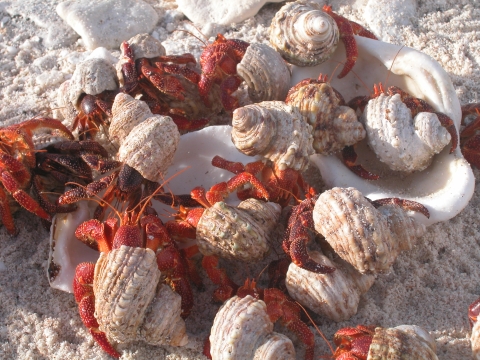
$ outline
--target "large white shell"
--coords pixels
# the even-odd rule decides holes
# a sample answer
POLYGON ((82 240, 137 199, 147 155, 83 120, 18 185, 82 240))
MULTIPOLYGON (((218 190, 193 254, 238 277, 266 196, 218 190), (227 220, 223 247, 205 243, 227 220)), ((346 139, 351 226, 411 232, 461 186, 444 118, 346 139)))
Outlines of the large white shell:
POLYGON ((269 318, 266 310, 266 306, 264 302, 249 295, 243 298, 236 296, 226 301, 217 313, 212 327, 210 337, 210 352, 213 360, 236 360, 240 359, 244 360, 255 359, 295 359, 295 351, 291 340, 287 337, 273 332, 273 324, 269 318), (274 349, 278 351, 271 351, 265 352, 266 348, 274 349), (260 350, 262 354, 256 354, 260 350), (272 357, 266 357, 268 353, 272 357))
POLYGON ((363 275, 358 272, 349 264, 339 259, 334 262, 319 252, 313 251, 309 253, 316 262, 326 266, 335 267, 336 269, 333 273, 327 274, 316 273, 300 268, 292 262, 289 266, 286 277, 285 283, 289 294, 292 298, 313 311, 318 314, 323 315, 337 322, 344 321, 356 314, 361 295, 367 291, 373 285, 374 279, 374 275, 363 275))
POLYGON ((282 58, 279 53, 266 44, 256 43, 251 43, 248 47, 241 61, 237 66, 237 73, 247 82, 249 96, 252 101, 256 103, 263 101, 279 100, 284 101, 290 85, 291 72, 282 58))
POLYGON ((434 155, 439 153, 451 140, 451 136, 441 124, 435 113, 421 112, 413 118, 411 112, 401 99, 401 94, 389 95, 383 94, 369 101, 360 119, 365 126, 368 143, 379 159, 387 165, 391 170, 410 172, 424 170, 431 162, 434 155))
POLYGON ((311 126, 304 121, 299 111, 281 101, 265 101, 260 103, 237 108, 233 113, 232 126, 232 141, 239 151, 251 156, 260 155, 272 161, 282 170, 290 168, 301 172, 308 167, 309 158, 314 152, 312 145, 313 140, 311 126))
POLYGON ((300 66, 311 66, 319 64, 331 57, 337 46, 339 39, 339 29, 333 18, 324 12, 320 4, 310 1, 297 1, 288 3, 281 8, 272 20, 270 28, 270 41, 273 47, 290 63, 300 66))
MULTIPOLYGON (((470 165, 464 160, 459 147, 450 155, 448 145, 442 152, 434 157, 431 165, 423 171, 400 177, 397 173, 382 176, 380 180, 370 181, 359 178, 348 169, 337 156, 314 155, 310 158, 319 168, 327 186, 355 187, 372 200, 389 197, 398 197, 416 201, 427 207, 431 215, 429 220, 422 215, 414 214, 416 219, 426 225, 450 219, 460 212, 467 204, 472 196, 475 182, 470 165)), ((359 53, 354 72, 341 79, 332 76, 332 84, 344 97, 347 101, 358 95, 367 95, 371 92, 374 83, 383 82, 384 86, 396 85, 416 97, 424 99, 437 111, 442 112, 452 118, 458 130, 461 116, 460 104, 449 76, 438 63, 425 54, 410 48, 398 46, 356 36, 359 53), (357 74, 363 82, 358 79, 357 74)), ((339 61, 344 61, 345 55, 343 47, 339 46, 334 54, 332 61, 328 61, 319 66, 308 68, 294 68, 292 76, 292 85, 307 77, 317 78, 319 73, 332 74, 339 61)), ((357 149, 359 156, 359 162, 369 170, 380 164, 373 152, 360 145, 357 149)))

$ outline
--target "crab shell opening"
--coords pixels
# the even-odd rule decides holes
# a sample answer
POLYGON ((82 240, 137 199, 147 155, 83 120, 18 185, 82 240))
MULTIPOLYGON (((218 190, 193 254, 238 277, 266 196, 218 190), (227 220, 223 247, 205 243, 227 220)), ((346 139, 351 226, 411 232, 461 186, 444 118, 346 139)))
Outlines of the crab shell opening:
MULTIPOLYGON (((256 161, 257 158, 244 155, 235 148, 231 141, 231 126, 212 126, 202 130, 182 135, 172 163, 168 170, 164 180, 170 179, 164 186, 165 191, 175 194, 189 194, 192 189, 197 186, 202 186, 207 190, 215 184, 230 179, 234 174, 222 169, 214 167, 211 162, 215 155, 219 155, 228 160, 245 163, 256 161)), ((74 233, 76 229, 82 222, 92 218, 97 203, 93 201, 81 201, 76 212, 65 214, 57 214, 53 219, 50 238, 50 254, 48 263, 47 274, 51 287, 64 291, 73 292, 73 280, 76 266, 83 261, 96 262, 99 256, 99 252, 95 251, 84 244, 75 237, 74 233)), ((154 200, 153 204, 163 222, 171 220, 175 210, 154 200)), ((226 202, 232 205, 237 205, 241 202, 234 193, 227 198, 226 202)), ((189 246, 186 242, 183 246, 189 246)))
MULTIPOLYGON (((412 214, 415 218, 426 226, 453 218, 467 205, 473 193, 475 181, 471 167, 462 155, 458 146, 452 154, 448 153, 451 145, 447 145, 442 152, 434 156, 432 163, 423 171, 407 174, 392 171, 379 161, 363 139, 356 148, 358 155, 357 164, 361 164, 368 170, 382 176, 376 181, 366 180, 356 175, 345 166, 339 156, 312 155, 311 160, 319 169, 323 179, 328 187, 355 187, 367 197, 373 200, 384 198, 395 197, 417 201, 427 207, 430 213, 429 220, 421 214, 412 214)), ((446 71, 434 60, 427 55, 413 49, 356 36, 359 56, 355 65, 350 73, 340 80, 336 76, 346 60, 344 46, 339 46, 330 60, 318 66, 305 68, 294 67, 292 77, 292 86, 305 78, 317 78, 320 73, 328 75, 332 84, 344 97, 347 102, 354 97, 372 93, 374 84, 383 83, 385 90, 388 86, 396 85, 412 95, 428 102, 435 110, 446 114, 453 120, 458 132, 461 119, 461 108, 452 83, 446 71)))

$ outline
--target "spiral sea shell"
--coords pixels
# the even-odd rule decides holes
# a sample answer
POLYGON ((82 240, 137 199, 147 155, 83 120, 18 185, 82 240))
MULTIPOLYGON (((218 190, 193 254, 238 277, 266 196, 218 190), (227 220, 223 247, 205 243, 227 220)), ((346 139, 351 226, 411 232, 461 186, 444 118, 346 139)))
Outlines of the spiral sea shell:
POLYGON ((122 245, 119 249, 114 249, 107 254, 102 252, 95 266, 94 291, 95 297, 95 316, 100 326, 100 329, 113 339, 119 342, 125 342, 141 340, 153 345, 164 345, 181 346, 186 344, 188 340, 184 321, 180 316, 181 310, 181 297, 172 291, 169 286, 159 283, 161 276, 156 260, 155 254, 152 250, 122 245))
POLYGON ((250 156, 261 155, 275 163, 281 171, 290 168, 299 171, 306 169, 309 162, 309 156, 314 153, 312 145, 312 127, 304 121, 299 111, 281 101, 266 101, 256 104, 249 105, 236 109, 233 113, 232 128, 232 141, 237 149, 243 153, 250 156))
POLYGON ((403 325, 393 328, 385 328, 377 327, 368 353, 367 360, 386 359, 438 360, 435 353, 436 347, 434 341, 428 333, 420 327, 412 325, 403 325))
POLYGON ((248 47, 241 61, 237 66, 237 74, 244 79, 247 84, 249 97, 255 103, 263 101, 280 100, 284 100, 290 86, 291 73, 285 62, 282 58, 279 53, 267 45, 258 43, 251 43, 248 47))
POLYGON ((326 316, 331 319, 338 322, 346 320, 356 314, 359 301, 361 295, 368 291, 374 281, 374 275, 362 275, 349 264, 340 259, 334 262, 319 252, 313 251, 309 253, 312 259, 318 263, 326 266, 335 267, 336 269, 333 273, 325 274, 316 273, 300 268, 292 262, 289 267, 287 274, 285 283, 290 296, 295 300, 318 314, 326 316))
POLYGON ((250 198, 240 203, 237 207, 231 206, 223 202, 217 202, 211 207, 206 209, 201 218, 197 226, 197 238, 198 246, 201 252, 206 255, 217 255, 221 257, 251 262, 263 259, 270 248, 271 238, 274 230, 279 220, 281 211, 280 205, 270 202, 265 202, 250 198))
POLYGON ((280 359, 284 360, 291 359, 295 359, 295 350, 291 341, 289 338, 281 334, 273 332, 273 325, 267 313, 265 304, 262 300, 258 300, 249 295, 242 298, 235 296, 225 302, 216 315, 214 321, 209 339, 210 341, 210 352, 213 360, 240 359, 280 359))
POLYGON ((354 145, 365 137, 366 133, 363 125, 359 122, 355 113, 350 107, 344 106, 344 102, 343 98, 329 83, 318 80, 310 79, 305 79, 290 89, 285 102, 290 105, 299 109, 304 118, 313 128, 313 147, 317 153, 324 154, 331 154, 341 150, 346 146, 354 145))
POLYGON ((322 10, 322 6, 314 2, 302 1, 296 1, 288 3, 280 9, 272 20, 270 27, 270 42, 274 49, 278 51, 285 60, 297 66, 313 66, 324 62, 331 57, 337 46, 339 39, 339 30, 337 25, 333 19, 322 10))
POLYGON ((393 263, 400 251, 411 249, 416 238, 422 235, 425 231, 425 226, 419 224, 412 218, 398 205, 387 205, 381 206, 377 209, 357 190, 353 188, 334 188, 321 194, 315 204, 313 215, 315 230, 324 236, 326 240, 338 255, 357 269, 361 274, 373 274, 387 271, 393 263))
POLYGON ((424 170, 431 162, 433 155, 437 154, 450 142, 451 137, 447 130, 443 127, 435 114, 426 112, 421 112, 412 119, 411 112, 403 102, 399 93, 392 96, 383 94, 369 101, 360 120, 364 123, 367 134, 368 143, 380 160, 386 164, 393 170, 408 172, 424 170))

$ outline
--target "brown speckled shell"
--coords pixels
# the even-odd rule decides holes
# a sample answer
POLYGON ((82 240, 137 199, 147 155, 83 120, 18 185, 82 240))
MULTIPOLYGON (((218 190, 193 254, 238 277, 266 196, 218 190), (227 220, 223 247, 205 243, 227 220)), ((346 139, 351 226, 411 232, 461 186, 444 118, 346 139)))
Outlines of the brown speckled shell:
POLYGON ((322 63, 331 57, 337 46, 339 39, 339 30, 337 25, 333 19, 322 10, 322 6, 314 2, 302 1, 294 1, 286 4, 277 12, 270 25, 270 42, 274 48, 281 54, 284 59, 293 64, 299 66, 313 66, 322 63))
POLYGON ((102 253, 95 267, 94 289, 95 299, 95 316, 100 326, 100 329, 113 339, 119 342, 142 340, 154 345, 164 345, 181 346, 186 344, 188 340, 184 320, 180 317, 181 309, 181 300, 179 295, 175 293, 166 285, 162 284, 158 285, 161 275, 157 265, 155 253, 150 249, 122 246, 118 249, 114 249, 107 254, 102 253))
POLYGON ((357 190, 353 188, 334 188, 321 194, 315 204, 313 215, 316 231, 325 236, 326 240, 340 257, 352 265, 361 273, 376 273, 388 271, 401 250, 410 248, 416 237, 423 235, 425 227, 417 223, 412 217, 399 215, 404 210, 396 205, 383 206, 377 209, 357 190))
POLYGON ((405 326, 394 328, 383 328, 377 327, 369 350, 367 360, 380 360, 384 359, 395 360, 436 360, 438 359, 434 351, 424 339, 416 334, 414 331, 407 331, 400 329, 405 326))
POLYGON ((280 217, 281 209, 278 204, 270 202, 266 203, 262 201, 251 198, 241 202, 236 208, 223 202, 217 202, 211 207, 206 209, 201 218, 197 226, 197 238, 198 246, 201 252, 206 255, 216 255, 224 258, 233 259, 251 262, 263 259, 270 249, 271 237, 278 222, 280 217))
POLYGON ((321 274, 302 269, 293 263, 290 264, 286 277, 285 283, 290 296, 301 304, 307 307, 316 313, 327 317, 338 322, 347 320, 352 316, 356 314, 361 295, 367 291, 372 285, 374 281, 374 275, 362 275, 349 264, 339 259, 333 262, 319 252, 312 251, 310 254, 311 258, 320 264, 336 268, 335 272, 328 274, 321 274))
POLYGON ((288 104, 297 108, 303 116, 306 121, 313 127, 313 147, 317 153, 324 154, 331 154, 341 150, 346 146, 353 145, 365 138, 366 132, 353 110, 347 106, 343 106, 344 101, 334 90, 330 84, 311 79, 307 79, 292 87, 289 91, 285 102, 288 104))
POLYGON ((214 321, 209 338, 210 342, 210 352, 213 360, 242 359, 242 360, 257 359, 280 359, 284 360, 291 359, 295 359, 295 351, 291 340, 287 337, 273 332, 273 324, 267 315, 265 303, 249 295, 243 298, 236 296, 226 301, 217 314, 214 321))
POLYGON ((284 100, 290 86, 291 72, 279 53, 266 44, 252 43, 247 49, 241 61, 237 66, 237 73, 244 79, 248 86, 248 93, 251 100, 255 103, 263 101, 280 100, 284 100))
POLYGON ((233 113, 232 128, 232 141, 239 151, 250 156, 261 155, 275 163, 281 171, 290 168, 301 172, 308 167, 309 158, 314 152, 312 145, 313 140, 311 126, 304 121, 298 110, 280 101, 266 101, 256 104, 249 105, 236 109, 233 113))
POLYGON ((180 138, 180 134, 177 127, 171 118, 167 116, 154 115, 133 128, 128 135, 123 141, 118 152, 118 160, 125 163, 140 172, 143 177, 151 181, 157 182, 161 182, 167 169, 172 163, 175 152, 180 138))
POLYGON ((432 113, 422 112, 412 118, 411 112, 402 101, 399 94, 391 96, 383 94, 369 101, 360 120, 364 124, 367 135, 367 142, 380 160, 389 166, 392 170, 405 172, 422 171, 430 164, 434 155, 439 153, 451 140, 451 136, 445 128, 441 126, 438 116, 432 113))

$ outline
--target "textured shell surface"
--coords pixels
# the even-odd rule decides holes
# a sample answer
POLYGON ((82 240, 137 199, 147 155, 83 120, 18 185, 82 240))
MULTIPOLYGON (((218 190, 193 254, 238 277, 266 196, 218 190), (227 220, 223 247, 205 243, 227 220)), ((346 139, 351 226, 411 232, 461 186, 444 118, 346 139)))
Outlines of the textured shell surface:
POLYGON ((436 360, 438 359, 434 351, 424 339, 413 332, 402 330, 398 328, 383 328, 377 327, 368 353, 367 360, 380 360, 384 359, 401 360, 436 360))
POLYGON ((54 118, 63 119, 62 123, 67 127, 71 127, 76 116, 78 112, 75 106, 69 100, 69 91, 71 80, 67 80, 60 85, 57 91, 57 100, 58 108, 54 112, 54 118))
POLYGON ((451 136, 445 128, 441 126, 438 116, 432 113, 422 112, 412 118, 411 112, 402 101, 399 93, 392 96, 383 94, 369 101, 361 118, 366 130, 368 143, 380 160, 388 165, 392 170, 410 172, 424 170, 431 162, 434 155, 439 153, 451 140, 451 136))
POLYGON ((305 122, 298 110, 280 101, 265 101, 257 104, 247 105, 237 109, 233 112, 232 127, 232 141, 238 150, 249 156, 260 155, 272 161, 282 170, 290 168, 301 172, 308 167, 309 158, 314 152, 312 145, 313 140, 311 126, 305 122))
POLYGON ((251 198, 241 202, 237 207, 231 206, 223 202, 217 202, 211 207, 206 209, 201 218, 197 226, 197 236, 198 246, 201 252, 206 255, 217 255, 221 257, 251 262, 263 259, 270 248, 271 238, 280 217, 281 208, 278 204, 270 202, 265 202, 251 198))
POLYGON ((252 101, 256 103, 261 101, 284 100, 290 86, 291 72, 280 54, 268 45, 259 43, 252 43, 247 49, 241 61, 237 66, 237 73, 247 82, 249 96, 252 101))
POLYGON ((115 99, 112 108, 112 117, 108 131, 110 140, 118 147, 122 144, 124 139, 131 131, 135 127, 148 118, 153 116, 147 104, 143 101, 135 99, 128 94, 120 93, 115 96, 115 99))
POLYGON ((388 271, 401 250, 410 248, 415 238, 423 234, 425 230, 424 226, 419 224, 411 217, 398 217, 396 210, 403 211, 396 205, 381 206, 386 209, 382 211, 377 209, 357 190, 353 188, 334 188, 321 194, 315 204, 313 215, 315 230, 324 236, 326 240, 340 257, 352 265, 361 273, 376 273, 388 271), (396 221, 402 221, 399 225, 396 221))
POLYGON ((270 42, 275 49, 281 54, 284 59, 293 64, 299 66, 313 66, 324 62, 331 57, 337 46, 339 39, 339 30, 337 25, 333 19, 322 10, 322 6, 319 3, 304 1, 289 2, 280 9, 272 20, 270 27, 270 42))
POLYGON ((472 329, 471 337, 470 338, 472 349, 472 353, 473 359, 478 360, 480 360, 480 323, 478 320, 474 325, 472 329))
POLYGON ((133 128, 129 134, 122 143, 118 152, 118 159, 137 170, 145 178, 151 181, 160 182, 163 178, 167 169, 171 164, 180 139, 180 134, 177 127, 171 118, 167 116, 154 115, 133 128))
POLYGON ((355 113, 350 107, 343 105, 343 101, 329 83, 315 80, 304 80, 291 88, 285 101, 288 104, 297 108, 303 116, 305 120, 313 127, 313 147, 317 153, 324 154, 331 154, 341 150, 346 146, 354 145, 365 138, 366 133, 363 125, 359 122, 355 113))
POLYGON ((210 342, 210 352, 213 360, 234 359, 260 359, 262 355, 267 355, 269 351, 264 350, 277 348, 286 350, 279 356, 275 350, 269 353, 274 357, 263 357, 263 359, 295 359, 295 352, 291 340, 284 336, 272 336, 277 334, 273 332, 273 324, 270 320, 266 310, 266 306, 264 302, 249 295, 243 298, 235 296, 225 302, 216 314, 209 338, 210 342), (255 353, 258 348, 260 352, 257 357, 255 353))
POLYGON ((90 58, 78 64, 73 74, 68 87, 68 100, 80 111, 79 97, 83 94, 96 95, 108 90, 117 90, 119 86, 119 81, 117 77, 115 69, 107 60, 100 58, 90 58))
POLYGON ((337 268, 334 272, 329 274, 321 274, 302 269, 293 263, 290 264, 287 272, 285 284, 289 293, 292 298, 316 313, 327 317, 338 322, 347 320, 352 316, 356 314, 361 295, 367 291, 373 285, 374 279, 374 275, 362 275, 349 264, 339 259, 334 262, 319 252, 313 251, 309 253, 313 260, 323 265, 337 268))
POLYGON ((185 345, 188 339, 185 330, 185 324, 180 315, 180 297, 171 296, 161 297, 165 290, 162 285, 157 289, 161 274, 158 268, 155 254, 152 250, 121 245, 120 249, 114 249, 107 254, 102 253, 95 267, 94 289, 95 299, 95 316, 102 330, 110 337, 119 342, 126 342, 138 340, 143 340, 156 345, 161 344, 177 346, 185 345), (153 328, 154 334, 148 332, 153 328), (160 302, 166 303, 160 306, 160 302), (153 336, 157 334, 160 338, 153 336), (158 311, 159 307, 163 311, 158 311))

